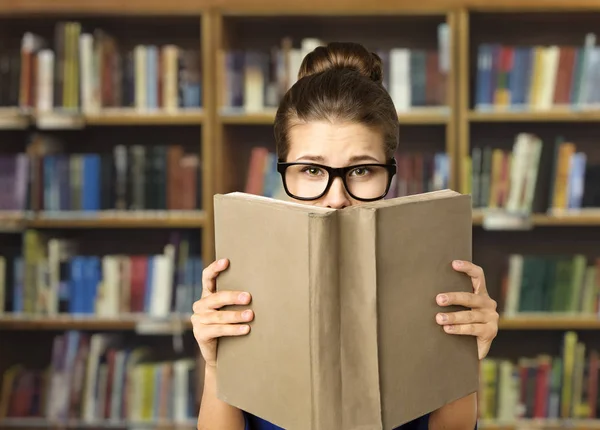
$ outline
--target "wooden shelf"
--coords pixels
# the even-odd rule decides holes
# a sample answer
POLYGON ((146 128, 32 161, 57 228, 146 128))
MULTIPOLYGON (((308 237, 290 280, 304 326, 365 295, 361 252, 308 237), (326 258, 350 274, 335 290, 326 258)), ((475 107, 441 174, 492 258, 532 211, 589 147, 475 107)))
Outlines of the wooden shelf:
POLYGON ((235 111, 229 112, 221 112, 219 115, 219 119, 222 124, 239 125, 272 125, 274 121, 276 110, 269 110, 262 112, 239 112, 235 111))
POLYGON ((191 329, 191 322, 189 318, 153 319, 144 315, 140 316, 131 315, 119 316, 112 318, 104 318, 92 316, 73 317, 69 315, 47 316, 7 315, 0 315, 0 330, 7 330, 29 331, 36 330, 114 330, 131 331, 131 330, 162 333, 175 331, 180 327, 185 330, 191 329))
POLYGON ((93 114, 72 114, 56 112, 29 114, 21 112, 16 108, 1 108, 0 113, 0 130, 14 130, 25 129, 33 125, 45 130, 60 129, 80 129, 86 126, 143 126, 147 125, 156 126, 201 125, 204 121, 204 111, 200 109, 182 109, 174 112, 156 111, 137 111, 133 109, 109 109, 93 114))
MULTIPOLYGON (((406 112, 399 112, 398 117, 400 124, 409 125, 424 125, 447 124, 449 120, 449 112, 447 109, 434 107, 435 108, 421 108, 406 112)), ((276 110, 269 110, 264 112, 249 113, 232 111, 233 112, 220 112, 219 119, 222 124, 237 125, 272 125, 274 121, 276 110)))
MULTIPOLYGON (((531 214, 531 222, 533 226, 600 226, 600 213, 594 210, 590 211, 581 210, 581 211, 568 213, 546 215, 544 214, 531 214)), ((479 226, 483 225, 485 214, 479 210, 474 210, 472 218, 474 226, 479 226)))
POLYGON ((579 430, 589 430, 600 429, 600 420, 595 419, 583 420, 574 419, 570 420, 524 419, 513 423, 497 423, 492 421, 480 420, 477 425, 477 428, 481 430, 560 430, 564 429, 579 430))
POLYGON ((554 315, 550 314, 534 315, 527 315, 505 318, 507 317, 501 317, 499 323, 499 330, 595 330, 600 329, 600 319, 593 316, 564 315, 554 315))
POLYGON ((530 11, 534 12, 571 11, 600 11, 600 5, 597 1, 583 0, 457 0, 456 5, 465 7, 474 11, 495 12, 521 12, 530 11))
POLYGON ((519 420, 514 423, 499 423, 487 420, 480 420, 478 423, 478 429, 483 430, 559 430, 563 429, 580 430, 587 430, 600 429, 600 420, 596 419, 590 419, 586 420, 578 419, 568 420, 540 419, 522 419, 524 420, 519 420))
POLYGON ((184 423, 177 423, 145 422, 141 423, 129 422, 98 421, 90 422, 83 422, 79 420, 56 421, 39 418, 6 418, 0 420, 0 428, 8 429, 15 428, 52 430, 51 429, 129 429, 174 430, 191 430, 196 428, 196 422, 184 423))
POLYGON ((180 0, 168 2, 161 0, 89 0, 85 1, 75 0, 11 0, 0 2, 0 15, 51 14, 83 14, 106 15, 152 15, 199 15, 203 10, 215 4, 216 0, 180 0))
POLYGON ((470 111, 468 114, 468 120, 471 122, 593 122, 600 121, 600 110, 584 110, 578 111, 566 109, 549 109, 551 110, 539 111, 470 111))
POLYGON ((46 216, 42 213, 37 215, 36 217, 25 222, 25 226, 31 228, 63 228, 175 228, 201 228, 205 226, 206 222, 206 214, 202 211, 184 211, 178 212, 156 211, 124 212, 121 214, 109 212, 105 214, 92 214, 88 216, 79 216, 76 212, 71 216, 67 213, 63 213, 59 216, 46 216))
POLYGON ((85 115, 85 121, 86 125, 98 126, 157 125, 200 125, 204 120, 204 115, 203 110, 199 109, 181 110, 170 113, 162 111, 151 112, 140 112, 133 110, 126 109, 122 110, 107 110, 97 114, 89 114, 85 115))
POLYGON ((284 15, 358 15, 395 14, 415 14, 419 15, 428 14, 443 14, 448 12, 454 7, 459 6, 459 0, 432 0, 421 2, 416 2, 412 0, 380 0, 376 2, 365 3, 361 0, 330 0, 326 2, 318 0, 296 0, 283 2, 275 0, 230 0, 224 1, 212 0, 219 3, 218 8, 226 15, 284 15))
POLYGON ((17 130, 26 129, 30 124, 29 118, 25 115, 22 114, 18 108, 0 108, 0 130, 17 130))

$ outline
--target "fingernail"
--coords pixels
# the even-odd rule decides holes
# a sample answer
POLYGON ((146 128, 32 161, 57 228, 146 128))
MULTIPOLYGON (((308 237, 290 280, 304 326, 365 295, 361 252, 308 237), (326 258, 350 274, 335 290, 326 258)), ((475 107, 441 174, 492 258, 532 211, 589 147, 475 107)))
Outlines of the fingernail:
POLYGON ((444 326, 444 328, 446 331, 451 332, 454 330, 454 327, 450 325, 446 325, 448 326, 444 326))
POLYGON ((239 296, 239 300, 245 303, 246 302, 249 300, 249 294, 247 293, 241 293, 239 296))
POLYGON ((221 259, 218 261, 219 265, 223 266, 221 265, 224 265, 226 263, 226 259, 221 259))
POLYGON ((442 294, 438 296, 438 302, 439 304, 443 304, 447 303, 448 299, 448 297, 447 296, 442 294))
POLYGON ((459 267, 462 266, 463 262, 459 260, 456 260, 453 262, 455 266, 459 267))
POLYGON ((245 319, 250 319, 252 316, 252 311, 248 310, 247 310, 242 313, 242 317, 245 319))
POLYGON ((447 322, 448 318, 449 317, 445 314, 438 314, 438 321, 444 323, 442 322, 447 322))
POLYGON ((240 326, 240 332, 245 333, 247 333, 249 330, 249 326, 247 325, 244 325, 240 326))

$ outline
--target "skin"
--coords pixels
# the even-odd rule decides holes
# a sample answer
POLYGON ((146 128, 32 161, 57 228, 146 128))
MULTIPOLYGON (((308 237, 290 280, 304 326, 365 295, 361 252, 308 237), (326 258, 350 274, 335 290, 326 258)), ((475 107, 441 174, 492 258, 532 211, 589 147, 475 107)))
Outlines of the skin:
MULTIPOLYGON (((228 267, 227 259, 213 262, 203 271, 203 291, 201 299, 194 303, 192 320, 194 334, 206 363, 204 391, 198 421, 198 430, 243 430, 244 424, 242 411, 216 398, 216 354, 217 338, 221 336, 242 336, 250 331, 248 325, 239 323, 251 321, 254 317, 253 312, 223 311, 218 310, 225 305, 250 303, 250 295, 242 291, 216 291, 217 275, 228 267)), ((311 161, 336 167, 367 162, 385 162, 381 133, 358 124, 315 122, 295 125, 290 131, 290 150, 286 161, 311 161)), ((472 279, 473 293, 451 292, 437 296, 436 300, 440 306, 463 305, 471 310, 448 313, 440 312, 435 319, 449 335, 467 335, 476 336, 480 360, 486 357, 498 329, 498 315, 495 301, 488 295, 483 268, 467 261, 454 261, 451 266, 457 271, 464 273, 472 279)), ((474 429, 477 417, 477 394, 474 393, 444 406, 430 414, 430 430, 474 429)), ((317 201, 302 203, 339 209, 362 203, 351 198, 347 193, 340 178, 336 178, 327 194, 317 201)))

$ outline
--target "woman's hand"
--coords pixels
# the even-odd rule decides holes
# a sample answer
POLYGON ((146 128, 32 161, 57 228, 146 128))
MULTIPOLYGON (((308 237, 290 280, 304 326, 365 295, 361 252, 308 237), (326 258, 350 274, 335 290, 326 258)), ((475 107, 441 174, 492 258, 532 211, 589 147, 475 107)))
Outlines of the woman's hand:
POLYGON ((447 333, 463 335, 472 335, 477 337, 478 352, 480 361, 486 357, 492 342, 497 334, 499 316, 497 312, 497 303, 488 295, 484 273, 482 268, 467 261, 454 261, 452 265, 455 270, 466 274, 471 277, 474 293, 456 292, 437 295, 437 303, 442 306, 458 305, 470 308, 470 310, 446 313, 439 313, 436 317, 438 324, 442 325, 447 333))
POLYGON ((247 334, 250 329, 249 325, 240 323, 252 321, 254 315, 251 310, 239 311, 223 311, 219 308, 228 305, 244 305, 249 303, 251 298, 249 293, 240 291, 222 291, 216 292, 216 279, 219 274, 228 267, 228 259, 224 259, 213 262, 203 270, 202 281, 202 298, 193 304, 193 314, 191 318, 193 326, 193 332, 207 366, 216 366, 217 338, 224 336, 237 336, 247 334))

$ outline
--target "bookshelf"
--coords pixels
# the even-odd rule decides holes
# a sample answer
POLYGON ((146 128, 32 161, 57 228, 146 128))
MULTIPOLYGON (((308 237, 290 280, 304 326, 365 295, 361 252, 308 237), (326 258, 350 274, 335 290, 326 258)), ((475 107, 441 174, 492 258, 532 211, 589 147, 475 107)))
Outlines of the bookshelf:
MULTIPOLYGON (((0 211, 1 256, 7 256, 6 277, 14 276, 10 261, 24 252, 26 238, 34 232, 45 241, 50 238, 81 243, 83 253, 109 257, 107 265, 114 268, 133 255, 157 256, 179 243, 189 244, 193 254, 208 263, 214 256, 212 194, 246 189, 254 148, 264 148, 271 157, 274 146, 271 128, 280 91, 262 100, 252 91, 232 95, 231 83, 239 88, 225 63, 237 52, 246 61, 248 53, 281 54, 284 48, 299 51, 317 40, 356 40, 385 55, 399 48, 436 52, 447 58, 443 84, 435 87, 444 94, 430 102, 417 101, 399 110, 401 146, 399 156, 409 166, 415 154, 446 154, 442 185, 472 193, 473 148, 495 148, 511 154, 518 133, 529 133, 539 138, 543 147, 553 147, 558 136, 575 144, 575 150, 585 154, 587 165, 599 165, 600 155, 596 130, 600 115, 593 90, 588 103, 574 107, 539 95, 537 107, 486 106, 478 97, 478 49, 484 43, 508 46, 584 46, 586 34, 594 32, 600 22, 600 5, 584 0, 439 0, 423 2, 386 0, 366 4, 358 0, 317 1, 229 0, 134 0, 127 2, 112 0, 15 0, 0 3, 0 55, 8 50, 18 53, 24 33, 30 31, 54 42, 57 22, 82 22, 82 29, 101 28, 114 35, 124 49, 133 50, 138 44, 175 44, 192 50, 200 65, 201 103, 185 107, 149 109, 107 102, 99 109, 22 109, 2 102, 9 92, 0 85, 0 159, 28 151, 34 141, 61 142, 57 154, 109 154, 117 147, 180 145, 186 154, 198 155, 198 203, 193 209, 152 207, 135 210, 110 208, 102 211, 50 210, 42 205, 0 211)), ((483 204, 473 210, 474 261, 485 268, 489 291, 501 306, 500 332, 490 351, 490 359, 506 359, 536 369, 539 362, 518 360, 543 354, 560 355, 567 333, 576 333, 589 352, 600 347, 598 312, 504 314, 509 255, 524 255, 600 257, 600 204, 549 210, 544 198, 531 213, 511 213, 501 204, 493 210, 483 204)), ((61 333, 107 334, 119 339, 117 346, 129 341, 193 358, 201 366, 184 305, 171 315, 141 311, 139 307, 114 313, 74 315, 64 314, 0 314, 0 343, 25 345, 20 353, 0 354, 0 376, 15 362, 39 369, 51 363, 53 343, 61 333)), ((479 425, 485 429, 518 429, 599 428, 598 420, 582 418, 501 420, 487 409, 479 425)), ((0 419, 1 428, 85 428, 92 425, 84 420, 58 421, 38 417, 30 419, 0 419)), ((97 427, 149 427, 147 420, 93 423, 97 427)), ((192 428, 193 421, 157 423, 156 428, 192 428)), ((412 178, 404 177, 403 194, 424 189, 412 178)), ((197 276, 192 275, 192 289, 180 294, 184 297, 198 297, 197 276)), ((249 85, 263 85, 255 73, 249 85)), ((568 95, 564 87, 558 100, 568 95)))
MULTIPOLYGON (((297 3, 279 5, 267 14, 260 3, 242 6, 234 3, 225 7, 215 20, 217 78, 215 143, 216 163, 216 190, 223 192, 234 190, 251 190, 245 186, 259 175, 251 167, 253 160, 259 165, 273 161, 274 142, 271 130, 278 101, 282 95, 282 88, 288 88, 296 79, 297 66, 311 46, 333 40, 357 40, 381 55, 386 70, 392 68, 392 58, 402 50, 418 59, 414 71, 423 69, 423 82, 419 81, 419 72, 404 82, 386 81, 387 88, 409 86, 415 96, 398 107, 398 116, 404 141, 411 143, 402 148, 403 154, 398 154, 405 163, 411 163, 415 153, 425 153, 433 165, 434 156, 440 156, 440 183, 452 186, 456 180, 453 154, 455 143, 454 75, 455 57, 450 40, 455 27, 452 13, 442 9, 428 9, 414 12, 383 2, 382 9, 392 7, 393 12, 384 15, 377 7, 367 13, 357 13, 352 3, 343 7, 334 3, 330 5, 333 9, 339 7, 340 11, 310 13, 297 3), (269 72, 280 60, 282 54, 289 56, 291 65, 269 72), (256 89, 263 85, 269 89, 265 94, 257 95, 256 89), (252 67, 253 73, 238 73, 252 67), (358 36, 355 28, 362 28, 358 36)), ((276 195, 276 190, 264 191, 268 195, 276 195)), ((265 184, 273 172, 264 175, 265 184)))
POLYGON ((199 2, 83 2, 18 1, 0 5, 0 143, 2 195, 0 226, 2 238, 0 301, 0 343, 14 347, 0 356, 3 392, 0 409, 0 428, 94 428, 116 427, 194 428, 202 385, 201 360, 191 333, 191 302, 200 295, 202 262, 211 254, 212 142, 211 85, 211 18, 199 2), (29 181, 22 172, 33 172, 29 181))

